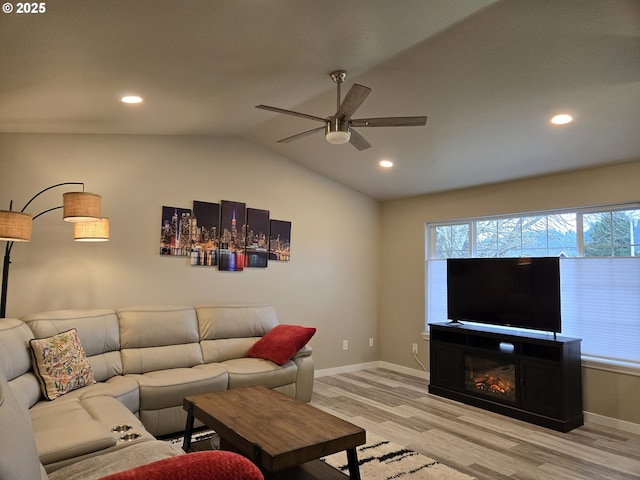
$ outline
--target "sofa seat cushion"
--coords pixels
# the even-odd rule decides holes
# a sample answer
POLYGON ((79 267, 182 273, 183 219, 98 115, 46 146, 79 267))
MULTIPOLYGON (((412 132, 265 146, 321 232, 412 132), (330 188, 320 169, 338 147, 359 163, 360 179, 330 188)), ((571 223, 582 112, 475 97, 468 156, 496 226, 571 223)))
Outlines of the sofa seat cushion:
POLYGON ((126 376, 138 382, 140 393, 140 410, 153 410, 182 405, 184 397, 209 392, 226 390, 228 386, 228 375, 226 370, 218 364, 212 364, 204 368, 179 368, 150 372, 143 374, 130 374, 126 376))
POLYGON ((49 474, 49 480, 96 480, 106 476, 159 460, 185 454, 179 447, 163 441, 155 440, 129 446, 124 449, 103 454, 79 461, 71 465, 64 467, 49 474))
POLYGON ((281 366, 270 361, 258 358, 240 358, 231 360, 220 363, 228 371, 229 378, 229 388, 235 388, 262 385, 270 388, 274 388, 293 383, 296 381, 297 373, 297 368, 294 362, 290 361, 281 366))
POLYGON ((129 411, 135 413, 139 411, 140 404, 138 383, 132 378, 121 376, 117 376, 111 378, 105 382, 100 382, 71 393, 72 395, 77 393, 81 400, 101 396, 110 397, 115 399, 119 402, 126 406, 129 411))

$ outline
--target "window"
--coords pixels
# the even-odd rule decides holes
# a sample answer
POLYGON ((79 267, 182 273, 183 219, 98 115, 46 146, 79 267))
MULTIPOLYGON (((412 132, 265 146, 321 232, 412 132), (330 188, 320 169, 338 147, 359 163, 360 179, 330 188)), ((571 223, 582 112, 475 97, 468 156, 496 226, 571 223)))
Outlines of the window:
POLYGON ((625 205, 614 208, 580 209, 569 211, 545 212, 499 217, 482 218, 427 224, 426 310, 428 323, 447 321, 446 302, 446 258, 486 257, 561 256, 562 335, 582 338, 582 355, 608 363, 620 363, 640 368, 640 205, 625 205))

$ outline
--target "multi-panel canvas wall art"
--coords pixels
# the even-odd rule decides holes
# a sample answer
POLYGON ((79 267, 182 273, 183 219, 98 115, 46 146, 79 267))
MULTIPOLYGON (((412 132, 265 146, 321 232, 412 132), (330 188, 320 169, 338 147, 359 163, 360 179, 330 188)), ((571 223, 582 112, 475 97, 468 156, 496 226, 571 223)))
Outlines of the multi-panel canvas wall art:
POLYGON ((289 261, 291 253, 290 249, 291 237, 291 221, 271 220, 270 223, 269 259, 269 260, 284 261, 289 261))
POLYGON ((291 221, 271 220, 269 210, 246 207, 245 203, 225 200, 215 203, 193 200, 193 210, 171 206, 162 206, 160 249, 160 255, 189 257, 187 262, 193 266, 216 267, 222 271, 242 271, 246 268, 266 268, 269 261, 290 261, 291 221))
POLYGON ((246 246, 245 251, 245 267, 256 267, 263 268, 267 267, 268 257, 268 249, 270 225, 269 217, 270 213, 268 210, 264 210, 251 208, 247 208, 246 246))
POLYGON ((191 210, 177 207, 162 206, 162 217, 160 247, 160 255, 186 256, 190 254, 191 241, 190 234, 190 230, 191 210))
POLYGON ((219 262, 219 270, 230 271, 242 271, 244 267, 246 224, 246 207, 245 203, 223 200, 222 199, 221 206, 220 237, 219 262))
POLYGON ((219 235, 220 215, 220 204, 200 201, 193 201, 193 214, 191 220, 191 265, 204 266, 217 266, 218 262, 219 235))

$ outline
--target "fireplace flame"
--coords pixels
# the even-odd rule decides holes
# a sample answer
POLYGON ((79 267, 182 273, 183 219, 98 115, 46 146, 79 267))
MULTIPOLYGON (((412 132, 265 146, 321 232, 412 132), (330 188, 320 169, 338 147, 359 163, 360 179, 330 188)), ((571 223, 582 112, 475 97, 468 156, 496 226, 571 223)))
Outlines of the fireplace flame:
POLYGON ((512 384, 509 380, 492 375, 487 375, 483 377, 476 377, 473 379, 475 387, 480 390, 487 391, 496 394, 509 395, 515 390, 512 384))

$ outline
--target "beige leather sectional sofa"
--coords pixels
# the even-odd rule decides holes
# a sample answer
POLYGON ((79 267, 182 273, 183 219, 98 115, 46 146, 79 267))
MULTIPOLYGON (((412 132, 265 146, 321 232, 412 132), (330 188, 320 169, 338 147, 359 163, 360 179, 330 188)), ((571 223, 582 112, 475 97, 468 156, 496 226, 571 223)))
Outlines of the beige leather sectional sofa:
POLYGON ((184 396, 254 385, 266 385, 304 402, 310 401, 313 387, 314 369, 310 346, 303 347, 287 362, 281 365, 259 358, 250 358, 246 355, 252 345, 279 323, 275 309, 271 306, 149 306, 110 310, 65 310, 28 315, 22 319, 0 319, 0 377, 4 377, 17 400, 29 413, 39 458, 48 473, 80 460, 184 430, 186 418, 182 405, 184 396), (71 391, 51 401, 43 397, 38 379, 32 368, 29 340, 49 337, 75 328, 97 383, 71 391), (120 425, 131 426, 126 432, 113 430, 120 425))

